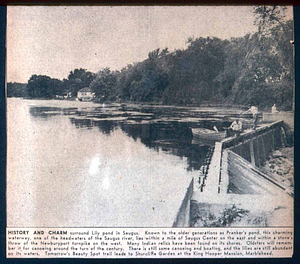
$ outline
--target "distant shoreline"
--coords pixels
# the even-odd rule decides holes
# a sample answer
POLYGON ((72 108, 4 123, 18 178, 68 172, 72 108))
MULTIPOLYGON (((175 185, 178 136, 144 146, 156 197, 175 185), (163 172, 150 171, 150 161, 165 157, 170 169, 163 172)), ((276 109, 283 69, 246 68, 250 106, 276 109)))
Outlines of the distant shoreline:
MULTIPOLYGON (((174 107, 201 107, 206 108, 204 107, 211 108, 230 108, 242 110, 246 110, 250 107, 246 105, 227 104, 222 103, 206 102, 202 104, 185 104, 187 105, 179 104, 164 104, 161 102, 148 102, 126 101, 112 101, 102 102, 95 100, 90 100, 92 101, 87 101, 85 102, 90 102, 101 105, 104 103, 108 105, 111 104, 117 103, 118 104, 126 104, 147 105, 154 105, 174 107)), ((29 100, 42 100, 53 101, 51 100, 60 101, 72 101, 76 102, 75 98, 58 99, 56 98, 41 98, 21 97, 6 97, 9 98, 17 98, 29 100)), ((270 113, 270 107, 266 107, 264 108, 260 108, 259 111, 260 112, 270 113)), ((279 110, 279 114, 281 112, 293 113, 295 111, 291 110, 279 110)), ((81 103, 80 101, 77 102, 81 103)))
MULTIPOLYGON (((210 107, 227 108, 244 109, 248 109, 249 107, 244 105, 240 105, 228 104, 220 103, 206 102, 202 104, 185 104, 187 105, 179 104, 164 104, 160 102, 147 102, 127 101, 106 101, 108 102, 103 102, 106 104, 118 103, 121 104, 129 104, 150 105, 157 105, 166 106, 187 107, 210 107)), ((53 101, 51 100, 60 101, 75 101, 75 99, 73 98, 66 99, 46 98, 41 98, 21 97, 6 97, 9 98, 17 98, 29 100, 42 100, 53 101)), ((95 101, 86 101, 88 102, 92 102, 96 104, 103 104, 104 103, 98 101, 93 100, 95 101)))

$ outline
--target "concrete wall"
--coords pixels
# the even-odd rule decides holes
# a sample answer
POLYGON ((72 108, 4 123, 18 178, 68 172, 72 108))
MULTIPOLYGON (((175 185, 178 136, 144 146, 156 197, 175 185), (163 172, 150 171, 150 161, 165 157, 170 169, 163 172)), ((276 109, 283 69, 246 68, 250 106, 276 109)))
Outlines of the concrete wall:
POLYGON ((194 179, 192 179, 188 188, 185 196, 180 207, 175 220, 173 224, 173 227, 189 227, 190 225, 190 201, 193 194, 194 188, 194 179))
POLYGON ((279 121, 271 124, 265 125, 255 130, 248 132, 243 133, 237 138, 232 138, 226 139, 222 141, 223 145, 223 149, 227 149, 232 151, 251 163, 253 165, 260 167, 268 158, 270 152, 280 147, 284 144, 286 144, 284 136, 283 125, 283 121, 279 121))

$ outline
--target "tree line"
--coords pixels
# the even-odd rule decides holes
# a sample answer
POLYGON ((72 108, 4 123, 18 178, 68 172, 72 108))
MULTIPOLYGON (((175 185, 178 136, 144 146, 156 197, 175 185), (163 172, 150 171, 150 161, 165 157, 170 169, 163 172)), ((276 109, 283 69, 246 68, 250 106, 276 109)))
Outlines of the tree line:
POLYGON ((262 107, 269 107, 275 103, 283 110, 291 110, 293 102, 294 77, 293 64, 293 22, 285 20, 285 7, 259 6, 254 8, 254 13, 256 17, 255 23, 258 27, 258 33, 248 34, 243 37, 224 40, 214 37, 188 38, 187 43, 189 47, 169 52, 168 48, 152 50, 145 61, 130 64, 118 71, 113 71, 106 67, 95 74, 82 68, 71 71, 67 79, 60 80, 41 75, 31 75, 25 89, 13 84, 8 84, 12 89, 8 89, 8 95, 14 96, 18 95, 36 98, 53 98, 57 95, 71 94, 74 98, 78 90, 84 87, 88 87, 96 94, 95 101, 116 101, 149 102, 169 104, 196 105, 207 103, 232 104, 245 105, 252 104, 262 107))

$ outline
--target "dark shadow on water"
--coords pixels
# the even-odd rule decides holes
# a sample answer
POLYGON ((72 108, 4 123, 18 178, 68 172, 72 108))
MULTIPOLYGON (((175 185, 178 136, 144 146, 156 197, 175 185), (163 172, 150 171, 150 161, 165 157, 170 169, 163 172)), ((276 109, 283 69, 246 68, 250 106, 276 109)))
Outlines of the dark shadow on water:
POLYGON ((29 111, 31 116, 35 118, 38 118, 47 119, 52 116, 58 115, 60 114, 57 110, 56 108, 48 107, 30 107, 29 111))
POLYGON ((135 140, 139 140, 147 147, 158 151, 163 151, 183 158, 187 158, 188 164, 187 170, 199 170, 204 161, 207 152, 210 146, 206 145, 199 145, 191 144, 192 140, 192 133, 188 123, 177 123, 173 122, 168 124, 160 124, 156 123, 152 124, 128 124, 115 121, 95 121, 88 119, 84 119, 70 118, 71 123, 75 125, 76 128, 80 129, 88 129, 92 127, 97 127, 102 134, 110 135, 115 129, 120 129, 127 135, 135 140))
POLYGON ((69 116, 70 122, 78 129, 91 129, 96 126, 101 133, 109 136, 114 130, 118 129, 122 130, 125 134, 135 140, 139 140, 147 147, 157 151, 161 151, 187 159, 188 165, 186 170, 199 170, 211 145, 211 142, 203 142, 203 144, 192 144, 193 137, 191 128, 198 127, 213 129, 214 126, 221 130, 229 126, 231 122, 230 115, 236 116, 234 113, 225 114, 212 109, 212 111, 195 111, 191 108, 186 107, 167 107, 151 106, 129 105, 110 105, 106 107, 80 108, 68 108, 35 106, 31 106, 29 111, 32 117, 46 120, 58 115, 65 115, 69 116))
POLYGON ((80 113, 77 108, 67 108, 49 107, 44 107, 30 106, 29 111, 31 116, 35 118, 38 118, 47 119, 53 116, 64 115, 79 115, 80 113))

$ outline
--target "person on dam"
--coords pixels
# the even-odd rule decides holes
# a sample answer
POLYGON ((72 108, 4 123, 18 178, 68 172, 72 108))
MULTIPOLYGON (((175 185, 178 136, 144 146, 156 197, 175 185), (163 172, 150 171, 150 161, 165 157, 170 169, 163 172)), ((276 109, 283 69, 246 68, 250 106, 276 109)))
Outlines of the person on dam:
POLYGON ((276 107, 276 104, 274 104, 271 108, 271 113, 278 113, 278 111, 276 107))
POLYGON ((242 123, 241 121, 236 119, 236 120, 233 121, 230 126, 228 130, 228 136, 234 136, 232 135, 239 136, 242 131, 242 123))
POLYGON ((258 108, 254 106, 251 106, 248 110, 243 113, 244 114, 252 113, 253 117, 253 129, 255 130, 257 126, 258 120, 258 108))

